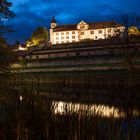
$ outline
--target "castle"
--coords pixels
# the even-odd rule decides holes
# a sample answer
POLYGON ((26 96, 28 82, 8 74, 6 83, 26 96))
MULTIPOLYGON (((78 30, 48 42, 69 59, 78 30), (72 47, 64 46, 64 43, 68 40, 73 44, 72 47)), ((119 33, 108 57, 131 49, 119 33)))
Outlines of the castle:
POLYGON ((82 21, 77 24, 59 25, 57 25, 57 23, 55 19, 55 17, 53 17, 51 22, 50 35, 50 40, 51 44, 60 44, 64 43, 79 42, 85 40, 93 40, 106 39, 117 35, 121 36, 119 37, 123 36, 123 33, 125 29, 126 28, 122 25, 113 21, 102 22, 98 22, 88 23, 84 21, 82 21))

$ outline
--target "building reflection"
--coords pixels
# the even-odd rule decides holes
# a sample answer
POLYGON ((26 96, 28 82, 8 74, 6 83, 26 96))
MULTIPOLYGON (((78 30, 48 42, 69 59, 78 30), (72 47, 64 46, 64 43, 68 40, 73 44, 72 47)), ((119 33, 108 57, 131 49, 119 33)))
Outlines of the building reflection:
POLYGON ((99 105, 93 104, 88 105, 86 104, 82 104, 69 102, 57 101, 53 101, 52 105, 52 109, 55 114, 59 114, 63 115, 75 113, 82 115, 90 115, 104 117, 111 117, 116 118, 125 117, 125 114, 123 110, 122 112, 119 108, 115 107, 102 104, 97 104, 99 105))

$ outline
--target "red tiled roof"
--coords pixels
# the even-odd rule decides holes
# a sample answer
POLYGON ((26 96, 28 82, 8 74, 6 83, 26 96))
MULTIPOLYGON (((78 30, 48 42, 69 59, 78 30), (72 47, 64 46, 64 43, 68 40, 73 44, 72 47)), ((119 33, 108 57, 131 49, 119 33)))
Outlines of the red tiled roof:
MULTIPOLYGON (((92 29, 99 29, 113 27, 122 27, 124 26, 120 24, 113 21, 110 21, 106 22, 99 22, 87 23, 89 26, 90 31, 92 29)), ((60 25, 54 28, 54 32, 62 31, 77 30, 77 24, 69 24, 67 25, 60 25)))
POLYGON ((77 24, 70 24, 72 25, 68 24, 70 25, 63 25, 57 26, 54 28, 54 32, 61 31, 66 31, 73 30, 77 30, 77 24))

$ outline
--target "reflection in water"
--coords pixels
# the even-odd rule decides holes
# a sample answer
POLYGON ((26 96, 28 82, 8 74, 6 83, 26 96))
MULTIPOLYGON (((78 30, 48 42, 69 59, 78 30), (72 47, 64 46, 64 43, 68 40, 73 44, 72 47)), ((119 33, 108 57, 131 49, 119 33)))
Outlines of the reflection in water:
POLYGON ((20 101, 24 100, 23 99, 23 98, 20 94, 20 101))
POLYGON ((86 94, 82 94, 80 88, 73 88, 69 89, 59 88, 59 91, 53 87, 40 87, 33 85, 28 86, 19 86, 14 89, 14 86, 10 89, 0 94, 0 131, 0 140, 60 140, 114 140, 112 139, 121 140, 140 140, 140 125, 139 102, 135 99, 140 99, 138 94, 131 96, 127 93, 125 97, 121 94, 110 91, 105 92, 100 90, 96 92, 88 92, 87 86, 86 94), (74 90, 77 93, 73 93, 74 90))
POLYGON ((109 117, 118 118, 123 117, 125 116, 124 112, 120 111, 118 108, 112 107, 105 105, 101 105, 91 104, 93 105, 82 104, 67 102, 61 102, 63 101, 58 102, 56 101, 55 103, 55 100, 52 104, 54 107, 54 113, 57 114, 65 115, 69 113, 72 114, 72 113, 76 113, 82 115, 90 115, 104 117, 109 117))

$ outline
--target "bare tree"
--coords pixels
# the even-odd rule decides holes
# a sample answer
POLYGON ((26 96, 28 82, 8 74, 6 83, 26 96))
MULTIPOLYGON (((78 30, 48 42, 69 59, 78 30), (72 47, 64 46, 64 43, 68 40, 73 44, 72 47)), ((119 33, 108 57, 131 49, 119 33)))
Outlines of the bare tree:
POLYGON ((123 54, 125 66, 129 72, 133 75, 135 70, 133 62, 136 61, 133 58, 133 52, 135 45, 132 46, 131 37, 130 35, 129 37, 129 28, 132 26, 138 26, 140 23, 140 17, 136 15, 132 14, 130 15, 122 15, 121 18, 121 22, 123 26, 124 24, 125 28, 123 37, 123 41, 125 45, 125 48, 123 50, 123 54))

